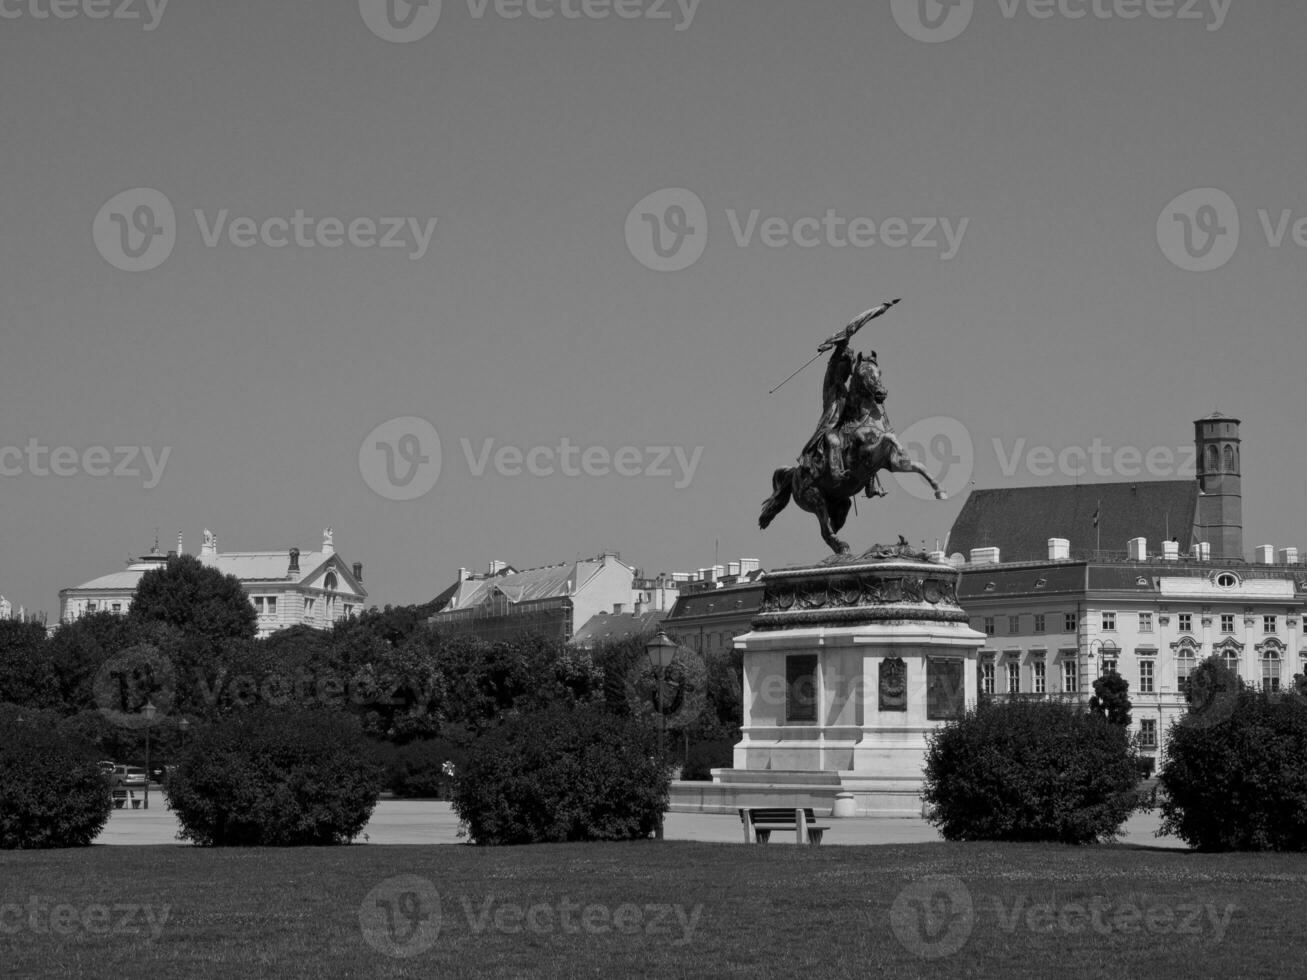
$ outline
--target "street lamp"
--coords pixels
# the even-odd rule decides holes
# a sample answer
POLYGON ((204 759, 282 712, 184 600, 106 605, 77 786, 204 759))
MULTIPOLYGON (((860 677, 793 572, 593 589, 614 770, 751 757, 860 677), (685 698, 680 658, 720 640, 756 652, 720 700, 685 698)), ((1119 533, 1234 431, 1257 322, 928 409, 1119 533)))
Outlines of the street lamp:
POLYGON ((1097 655, 1101 658, 1099 663, 1098 676, 1103 676, 1102 661, 1111 660, 1116 664, 1119 647, 1111 640, 1094 639, 1088 643, 1088 654, 1091 661, 1095 656, 1095 647, 1099 648, 1097 655))
MULTIPOLYGON (((656 635, 646 643, 645 650, 650 666, 656 672, 657 686, 655 692, 655 704, 659 720, 659 765, 665 764, 665 740, 666 718, 664 711, 664 686, 667 669, 675 660, 679 647, 661 628, 656 635)), ((656 830, 656 839, 662 840, 664 835, 663 814, 660 809, 656 830)))
POLYGON ((144 809, 149 810, 150 759, 150 727, 157 713, 157 709, 148 699, 142 711, 145 721, 145 774, 144 809))

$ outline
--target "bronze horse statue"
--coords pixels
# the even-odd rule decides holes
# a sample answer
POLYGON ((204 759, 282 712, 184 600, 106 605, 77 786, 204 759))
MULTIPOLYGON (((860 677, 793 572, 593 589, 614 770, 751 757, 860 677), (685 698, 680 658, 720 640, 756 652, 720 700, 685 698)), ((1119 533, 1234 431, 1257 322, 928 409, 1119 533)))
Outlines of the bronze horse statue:
POLYGON ((910 458, 892 429, 883 406, 888 394, 875 353, 854 356, 847 350, 850 339, 863 325, 891 308, 897 301, 864 314, 821 346, 818 351, 833 349, 824 383, 825 411, 816 432, 805 446, 796 465, 775 470, 772 479, 773 492, 763 505, 758 525, 765 530, 791 500, 818 518, 822 538, 836 554, 846 554, 850 547, 835 535, 844 525, 856 494, 864 491, 869 498, 883 495, 876 480, 878 472, 918 473, 931 487, 937 500, 948 497, 924 466, 910 458))

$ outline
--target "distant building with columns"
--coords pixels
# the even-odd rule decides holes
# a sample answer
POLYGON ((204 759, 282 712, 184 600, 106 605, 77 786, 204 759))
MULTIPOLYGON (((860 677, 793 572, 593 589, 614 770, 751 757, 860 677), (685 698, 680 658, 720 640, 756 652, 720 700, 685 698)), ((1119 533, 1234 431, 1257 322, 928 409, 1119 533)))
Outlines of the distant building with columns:
MULTIPOLYGON (((333 529, 325 528, 320 551, 301 552, 298 548, 270 551, 221 552, 218 547, 217 536, 205 528, 199 559, 202 563, 239 579, 258 615, 258 635, 262 637, 296 624, 325 629, 362 611, 368 595, 363 585, 363 566, 359 561, 348 567, 335 550, 333 529)), ((149 553, 127 563, 127 568, 60 591, 60 620, 67 622, 95 612, 126 613, 141 578, 149 571, 166 566, 168 559, 184 552, 182 537, 179 533, 177 551, 162 555, 157 546, 149 553)))

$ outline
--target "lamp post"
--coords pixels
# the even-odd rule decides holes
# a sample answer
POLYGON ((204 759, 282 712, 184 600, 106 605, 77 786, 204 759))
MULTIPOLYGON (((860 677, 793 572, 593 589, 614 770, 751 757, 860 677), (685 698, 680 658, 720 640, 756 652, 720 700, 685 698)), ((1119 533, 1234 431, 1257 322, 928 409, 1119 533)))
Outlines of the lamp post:
POLYGON ((150 757, 150 727, 157 713, 157 709, 148 699, 142 711, 145 721, 145 787, 143 808, 149 810, 150 757))
MULTIPOLYGON (((664 686, 667 668, 674 662, 679 647, 661 628, 656 635, 646 643, 645 650, 650 665, 656 675, 655 704, 659 720, 659 764, 665 766, 665 740, 666 718, 664 711, 664 686)), ((655 839, 662 840, 664 836, 664 820, 662 810, 659 811, 655 839)))
POLYGON ((190 723, 188 719, 184 717, 178 722, 178 727, 181 737, 181 747, 184 751, 186 736, 190 727, 190 723))

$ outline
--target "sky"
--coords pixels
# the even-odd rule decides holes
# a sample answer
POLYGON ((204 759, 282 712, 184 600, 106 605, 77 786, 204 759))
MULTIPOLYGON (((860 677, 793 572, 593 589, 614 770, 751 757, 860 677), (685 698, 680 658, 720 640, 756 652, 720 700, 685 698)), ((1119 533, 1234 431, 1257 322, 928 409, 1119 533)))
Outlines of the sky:
POLYGON ((1243 420, 1245 545, 1305 546, 1302 367, 1307 241, 1301 51, 1307 6, 1232 0, 891 0, 531 0, 338 0, 268 4, 244 0, 0 0, 0 595, 56 617, 59 590, 112 571, 154 544, 196 552, 207 527, 225 550, 316 549, 328 524, 344 560, 363 562, 371 603, 418 603, 495 558, 523 568, 613 551, 651 575, 748 557, 774 568, 824 556, 814 517, 791 507, 765 532, 756 523, 774 469, 791 464, 821 414, 821 363, 768 394, 857 313, 895 297, 904 303, 860 333, 854 346, 879 352, 895 429, 952 493, 938 502, 918 480, 892 479, 888 498, 860 502, 843 535, 857 551, 902 536, 930 547, 946 536, 969 488, 1192 476, 1193 421, 1216 410, 1243 420))

